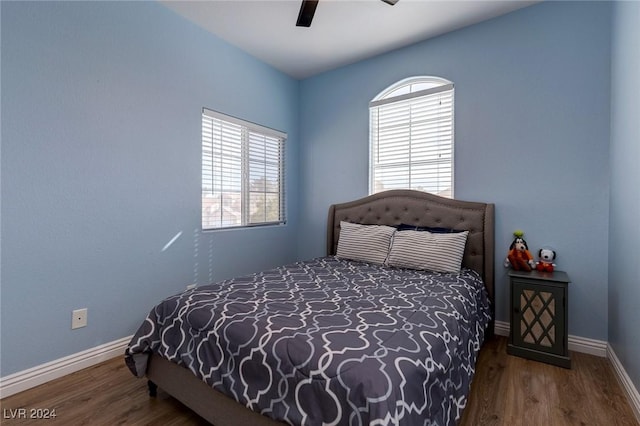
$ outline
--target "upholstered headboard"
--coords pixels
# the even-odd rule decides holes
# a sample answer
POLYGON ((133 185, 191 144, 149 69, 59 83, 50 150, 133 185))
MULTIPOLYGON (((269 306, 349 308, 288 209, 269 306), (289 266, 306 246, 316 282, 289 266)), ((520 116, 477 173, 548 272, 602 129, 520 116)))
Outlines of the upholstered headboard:
POLYGON ((340 230, 340 222, 345 221, 366 224, 389 225, 393 226, 403 223, 411 225, 449 228, 457 230, 468 230, 469 232, 462 265, 476 271, 482 276, 493 305, 494 299, 494 205, 489 203, 471 202, 448 199, 420 191, 406 190, 389 190, 345 203, 331 205, 329 209, 327 233, 327 254, 332 255, 336 253, 340 230))

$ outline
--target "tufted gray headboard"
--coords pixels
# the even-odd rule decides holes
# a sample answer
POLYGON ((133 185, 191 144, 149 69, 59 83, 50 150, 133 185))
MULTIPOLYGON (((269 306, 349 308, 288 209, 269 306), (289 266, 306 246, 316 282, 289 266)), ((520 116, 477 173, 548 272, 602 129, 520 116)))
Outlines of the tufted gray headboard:
POLYGON ((405 190, 390 190, 371 195, 357 200, 329 206, 327 237, 327 254, 332 255, 336 253, 340 230, 340 221, 393 226, 403 223, 411 225, 449 228, 457 230, 468 230, 469 232, 462 265, 478 272, 484 280, 490 299, 494 306, 494 205, 489 203, 471 202, 448 199, 421 191, 405 190))

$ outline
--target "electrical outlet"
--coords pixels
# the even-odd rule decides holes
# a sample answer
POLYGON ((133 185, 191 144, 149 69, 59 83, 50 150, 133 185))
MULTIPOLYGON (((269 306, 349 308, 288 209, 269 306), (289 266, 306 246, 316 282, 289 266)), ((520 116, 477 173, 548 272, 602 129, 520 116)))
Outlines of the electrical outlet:
POLYGON ((195 288, 198 285, 196 284, 190 284, 186 286, 186 290, 190 290, 195 288))
POLYGON ((72 318, 71 329, 75 329, 88 326, 87 325, 88 308, 85 308, 72 311, 72 318))

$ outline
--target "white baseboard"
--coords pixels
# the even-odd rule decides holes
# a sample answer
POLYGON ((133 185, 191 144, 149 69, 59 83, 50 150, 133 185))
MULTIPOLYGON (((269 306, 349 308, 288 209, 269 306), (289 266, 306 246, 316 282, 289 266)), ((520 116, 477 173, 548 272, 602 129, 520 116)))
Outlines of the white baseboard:
POLYGON ((640 394, 634 385, 611 346, 607 344, 607 357, 611 362, 618 378, 623 388, 627 395, 627 397, 637 419, 640 423, 640 394))
MULTIPOLYGON (((589 354, 601 357, 607 357, 607 342, 577 336, 569 335, 568 338, 568 342, 569 350, 572 351, 589 354)), ((495 321, 494 331, 496 335, 505 336, 509 336, 510 326, 508 322, 499 321, 495 321)))
POLYGON ((607 357, 607 342, 599 340, 592 339, 576 336, 568 335, 568 342, 569 350, 593 355, 601 357, 607 357))
POLYGON ((508 337, 510 332, 510 325, 508 322, 498 321, 496 320, 494 324, 494 332, 496 335, 508 337))
POLYGON ((123 355, 127 345, 133 336, 129 336, 74 354, 25 370, 0 378, 0 398, 4 398, 45 383, 80 370, 100 363, 115 357, 123 355))

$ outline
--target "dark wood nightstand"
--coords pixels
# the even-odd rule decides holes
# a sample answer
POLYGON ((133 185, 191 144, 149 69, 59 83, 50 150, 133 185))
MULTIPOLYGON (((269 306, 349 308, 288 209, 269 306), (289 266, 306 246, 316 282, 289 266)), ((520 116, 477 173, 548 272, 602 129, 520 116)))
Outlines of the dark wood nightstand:
POLYGON ((508 274, 510 279, 510 335, 507 347, 507 353, 538 361, 544 362, 571 369, 571 362, 568 349, 568 285, 570 280, 567 274, 561 271, 547 272, 532 271, 528 272, 511 270, 508 274))

